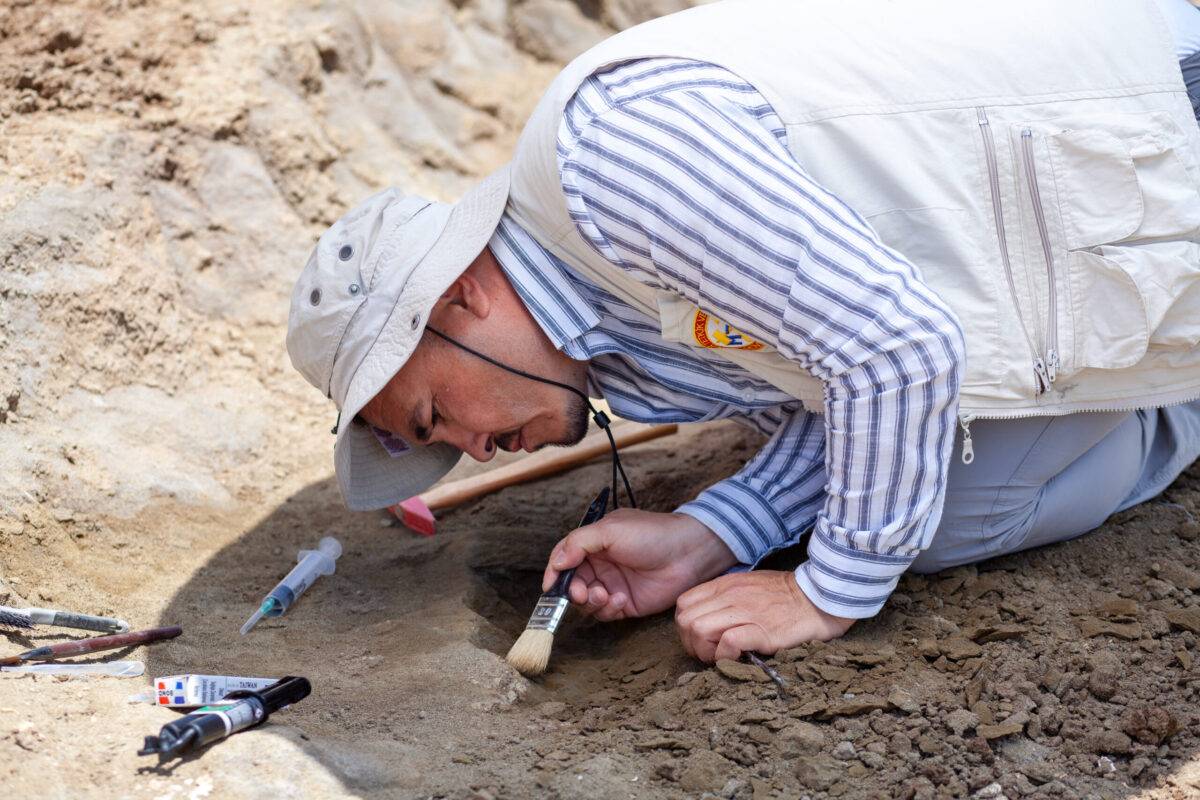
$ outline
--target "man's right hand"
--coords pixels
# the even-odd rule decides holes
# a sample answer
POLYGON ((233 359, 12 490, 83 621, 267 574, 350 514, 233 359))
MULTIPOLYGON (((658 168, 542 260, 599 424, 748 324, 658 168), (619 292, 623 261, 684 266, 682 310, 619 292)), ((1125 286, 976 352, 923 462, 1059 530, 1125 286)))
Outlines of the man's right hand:
POLYGON ((707 526, 684 514, 650 512, 634 509, 618 509, 596 523, 575 530, 557 544, 551 554, 543 581, 543 591, 548 590, 561 571, 576 566, 576 573, 568 591, 571 601, 583 607, 583 611, 605 621, 644 616, 669 609, 683 592, 722 573, 738 562, 731 551, 707 526))

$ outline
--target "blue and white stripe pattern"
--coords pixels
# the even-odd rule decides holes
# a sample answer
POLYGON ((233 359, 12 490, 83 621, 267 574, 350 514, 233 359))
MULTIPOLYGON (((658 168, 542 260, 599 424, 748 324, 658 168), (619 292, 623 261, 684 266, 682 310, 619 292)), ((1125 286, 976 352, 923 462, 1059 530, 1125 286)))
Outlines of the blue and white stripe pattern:
POLYGON ((550 338, 570 356, 590 360, 593 385, 620 416, 647 422, 740 418, 772 436, 766 446, 739 472, 680 508, 715 531, 743 563, 751 564, 816 525, 797 582, 813 603, 830 614, 861 619, 876 614, 915 555, 930 542, 941 515, 965 345, 956 319, 902 256, 882 245, 861 217, 810 178, 787 150, 784 127, 772 108, 753 87, 712 64, 649 58, 620 65, 589 77, 568 105, 558 141, 561 183, 578 230, 604 258, 649 286, 675 293, 782 354, 826 383, 825 416, 808 414, 794 399, 712 351, 663 340, 659 323, 581 278, 506 218, 492 241, 493 252, 550 338))

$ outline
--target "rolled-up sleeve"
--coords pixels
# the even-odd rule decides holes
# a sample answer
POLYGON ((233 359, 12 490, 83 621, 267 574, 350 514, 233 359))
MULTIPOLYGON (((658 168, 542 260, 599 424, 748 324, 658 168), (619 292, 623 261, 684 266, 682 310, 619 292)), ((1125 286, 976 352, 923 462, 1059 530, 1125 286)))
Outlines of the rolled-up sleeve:
POLYGON ((798 412, 782 426, 741 473, 710 488, 681 509, 709 525, 747 563, 813 522, 807 561, 797 570, 796 580, 813 603, 830 614, 859 618, 875 615, 915 556, 930 542, 941 516, 964 351, 961 329, 955 317, 902 255, 884 246, 863 218, 806 174, 746 96, 702 87, 642 94, 625 102, 600 105, 560 143, 561 182, 577 229, 603 257, 646 283, 671 291, 773 349, 825 383, 824 419, 798 412))

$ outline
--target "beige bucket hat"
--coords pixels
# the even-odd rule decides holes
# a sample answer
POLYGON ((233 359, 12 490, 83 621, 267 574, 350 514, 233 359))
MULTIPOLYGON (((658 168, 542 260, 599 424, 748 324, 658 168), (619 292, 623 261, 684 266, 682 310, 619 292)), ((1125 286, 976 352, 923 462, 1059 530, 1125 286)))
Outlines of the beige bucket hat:
POLYGON ((507 166, 488 176, 455 204, 438 203, 390 189, 375 194, 341 218, 321 236, 293 289, 286 342, 291 362, 309 382, 334 401, 340 412, 335 449, 335 470, 344 501, 350 510, 369 510, 388 506, 426 490, 454 466, 462 452, 446 444, 413 445, 355 420, 361 410, 405 364, 419 342, 435 302, 483 250, 499 222, 508 198, 509 174, 507 166))

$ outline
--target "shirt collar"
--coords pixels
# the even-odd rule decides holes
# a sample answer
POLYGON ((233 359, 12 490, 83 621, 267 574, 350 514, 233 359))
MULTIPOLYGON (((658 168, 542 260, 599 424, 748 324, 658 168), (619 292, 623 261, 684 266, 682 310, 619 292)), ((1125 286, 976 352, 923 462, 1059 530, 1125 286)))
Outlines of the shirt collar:
POLYGON ((569 346, 599 324, 600 318, 572 284, 573 280, 566 265, 544 248, 505 213, 489 243, 489 248, 534 319, 557 349, 574 350, 569 346))

